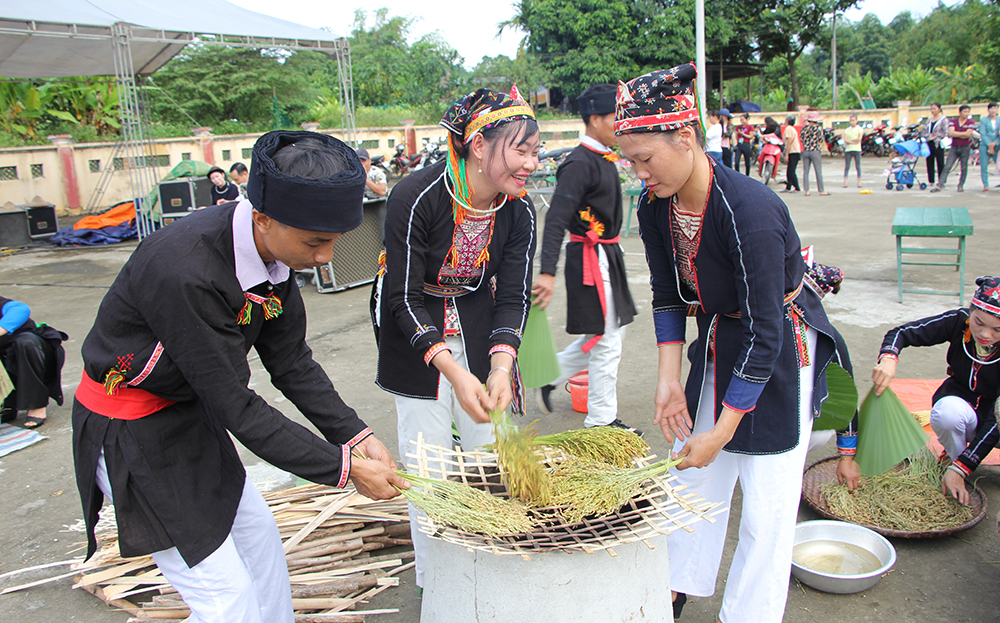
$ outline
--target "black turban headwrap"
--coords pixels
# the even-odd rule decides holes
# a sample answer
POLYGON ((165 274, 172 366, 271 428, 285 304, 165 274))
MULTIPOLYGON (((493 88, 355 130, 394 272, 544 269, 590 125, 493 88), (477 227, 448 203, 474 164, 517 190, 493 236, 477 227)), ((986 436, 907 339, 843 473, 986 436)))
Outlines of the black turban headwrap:
POLYGON ((272 131, 260 137, 253 148, 250 176, 247 185, 248 198, 255 209, 285 225, 303 230, 334 233, 347 232, 361 225, 363 214, 363 201, 366 173, 355 151, 340 140, 323 134, 305 131, 272 131), (277 151, 305 138, 319 140, 331 151, 339 154, 348 167, 326 179, 309 179, 285 174, 277 168, 273 159, 277 151))
MULTIPOLYGON (((582 116, 604 115, 616 112, 616 88, 610 84, 606 85, 607 89, 583 94, 576 99, 581 117, 582 116)), ((592 91, 593 87, 587 91, 592 91)))

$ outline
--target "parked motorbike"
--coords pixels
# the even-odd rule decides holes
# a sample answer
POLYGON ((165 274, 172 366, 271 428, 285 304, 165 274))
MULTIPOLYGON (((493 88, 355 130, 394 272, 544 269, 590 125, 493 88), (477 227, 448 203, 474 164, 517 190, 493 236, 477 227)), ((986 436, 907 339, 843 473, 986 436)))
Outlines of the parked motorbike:
POLYGON ((877 157, 885 157, 889 154, 888 135, 887 137, 888 126, 883 124, 874 127, 871 132, 864 135, 861 146, 863 155, 867 153, 873 154, 877 157))
POLYGON ((441 148, 441 141, 435 142, 425 139, 424 142, 424 147, 420 154, 418 155, 419 159, 418 163, 414 166, 413 170, 419 170, 423 168, 431 166, 446 159, 447 157, 447 151, 441 148))
POLYGON ((422 158, 422 154, 415 154, 408 156, 404 155, 405 143, 401 143, 396 146, 396 153, 389 163, 389 175, 392 177, 401 177, 415 169, 422 158))
POLYGON ((834 128, 825 128, 823 131, 825 141, 828 152, 831 156, 844 153, 845 145, 843 138, 836 135, 834 128))
POLYGON ((371 158, 372 165, 381 169, 387 176, 391 175, 390 170, 385 163, 385 155, 378 155, 371 158))
POLYGON ((782 153, 783 141, 780 137, 774 134, 764 134, 760 136, 761 147, 760 153, 757 159, 758 165, 758 173, 766 186, 772 178, 776 178, 777 165, 782 153))

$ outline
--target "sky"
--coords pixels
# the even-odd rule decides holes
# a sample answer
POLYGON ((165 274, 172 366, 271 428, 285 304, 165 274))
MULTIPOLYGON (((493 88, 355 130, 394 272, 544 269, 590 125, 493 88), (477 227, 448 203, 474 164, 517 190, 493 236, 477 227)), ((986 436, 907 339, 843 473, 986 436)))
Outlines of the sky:
MULTIPOLYGON (((375 9, 387 7, 391 16, 411 16, 417 20, 413 28, 414 39, 438 30, 447 43, 457 50, 464 59, 466 67, 472 68, 485 56, 515 56, 523 33, 508 30, 499 38, 495 37, 498 24, 513 17, 517 4, 508 0, 497 0, 493 3, 478 3, 479 10, 492 12, 489 16, 470 15, 468 4, 451 0, 423 0, 419 4, 409 0, 373 0, 363 4, 355 0, 341 0, 322 2, 314 0, 234 0, 246 9, 317 28, 328 27, 336 34, 346 36, 350 34, 356 8, 362 8, 368 12, 370 27, 375 9)), ((846 12, 847 19, 858 21, 868 12, 874 12, 884 24, 888 24, 900 11, 909 10, 916 16, 926 16, 938 4, 938 0, 862 0, 858 8, 846 12)), ((944 4, 951 6, 960 0, 942 0, 944 4)))

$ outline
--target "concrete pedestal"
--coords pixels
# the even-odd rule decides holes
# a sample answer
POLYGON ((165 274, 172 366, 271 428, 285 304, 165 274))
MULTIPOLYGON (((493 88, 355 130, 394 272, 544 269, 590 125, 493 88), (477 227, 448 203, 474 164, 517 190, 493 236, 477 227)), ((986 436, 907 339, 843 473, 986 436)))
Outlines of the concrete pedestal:
POLYGON ((529 561, 515 555, 500 556, 476 550, 471 552, 465 548, 433 538, 429 538, 420 623, 479 623, 489 621, 505 621, 521 623, 629 623, 645 621, 660 623, 673 623, 669 584, 669 562, 666 539, 659 537, 650 541, 654 549, 641 542, 614 547, 616 558, 603 551, 591 554, 555 552, 533 553, 529 561))

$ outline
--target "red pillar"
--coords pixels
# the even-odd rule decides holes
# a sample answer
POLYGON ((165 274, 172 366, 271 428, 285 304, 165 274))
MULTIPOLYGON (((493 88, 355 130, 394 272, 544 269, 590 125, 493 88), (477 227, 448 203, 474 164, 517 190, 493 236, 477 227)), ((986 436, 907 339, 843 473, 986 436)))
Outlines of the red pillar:
POLYGON ((415 130, 414 126, 415 120, 404 120, 402 123, 404 127, 404 132, 407 149, 405 155, 407 156, 418 153, 415 130))
POLYGON ((57 148, 61 164, 64 191, 66 199, 66 206, 68 210, 79 212, 81 208, 80 194, 75 162, 72 136, 68 134, 52 135, 47 137, 57 148))
POLYGON ((202 150, 203 156, 202 160, 211 165, 215 165, 214 150, 214 140, 211 134, 211 127, 200 127, 198 128, 192 128, 193 135, 198 138, 202 150))

